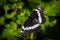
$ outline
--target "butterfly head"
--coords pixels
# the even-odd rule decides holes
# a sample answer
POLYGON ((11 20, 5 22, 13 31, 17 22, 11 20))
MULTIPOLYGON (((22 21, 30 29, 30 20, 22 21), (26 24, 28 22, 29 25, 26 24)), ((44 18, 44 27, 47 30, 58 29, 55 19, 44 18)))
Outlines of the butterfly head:
POLYGON ((40 6, 39 8, 36 9, 41 10, 40 6))
POLYGON ((41 15, 43 11, 44 10, 40 7, 34 10, 38 12, 39 12, 41 15))

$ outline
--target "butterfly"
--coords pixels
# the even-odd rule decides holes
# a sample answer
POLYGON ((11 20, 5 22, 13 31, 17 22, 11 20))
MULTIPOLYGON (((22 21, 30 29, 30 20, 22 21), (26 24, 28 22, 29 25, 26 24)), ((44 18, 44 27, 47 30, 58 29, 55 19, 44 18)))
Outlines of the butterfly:
POLYGON ((38 8, 33 10, 31 14, 22 26, 22 28, 20 32, 20 35, 23 35, 28 34, 32 32, 35 33, 40 31, 41 24, 45 22, 45 18, 43 13, 43 9, 40 7, 38 8))

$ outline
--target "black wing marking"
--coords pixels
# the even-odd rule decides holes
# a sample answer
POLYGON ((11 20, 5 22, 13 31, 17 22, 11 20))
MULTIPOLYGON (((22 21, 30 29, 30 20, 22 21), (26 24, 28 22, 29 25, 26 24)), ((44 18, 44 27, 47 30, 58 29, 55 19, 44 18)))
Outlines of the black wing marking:
POLYGON ((35 25, 37 22, 34 20, 39 18, 38 17, 38 16, 36 11, 33 11, 29 17, 23 25, 26 27, 27 25, 27 27, 35 25), (35 21, 35 22, 34 23, 34 21, 35 21))

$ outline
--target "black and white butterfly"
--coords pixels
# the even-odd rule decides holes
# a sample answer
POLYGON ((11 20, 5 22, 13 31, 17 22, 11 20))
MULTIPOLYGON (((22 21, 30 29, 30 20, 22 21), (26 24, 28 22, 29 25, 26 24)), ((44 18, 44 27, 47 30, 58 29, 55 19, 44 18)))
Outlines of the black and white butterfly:
POLYGON ((40 8, 42 7, 38 8, 32 11, 31 15, 29 17, 26 21, 22 26, 22 31, 21 29, 20 35, 23 35, 28 34, 32 32, 35 33, 40 31, 40 28, 41 24, 45 22, 45 19, 42 8, 40 8))

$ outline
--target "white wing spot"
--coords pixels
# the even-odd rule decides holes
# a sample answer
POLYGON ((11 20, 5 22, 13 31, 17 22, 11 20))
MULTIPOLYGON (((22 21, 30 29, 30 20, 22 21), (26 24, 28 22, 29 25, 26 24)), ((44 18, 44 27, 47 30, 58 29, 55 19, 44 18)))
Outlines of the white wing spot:
POLYGON ((37 24, 33 25, 34 26, 24 28, 24 27, 23 25, 23 30, 29 30, 34 29, 40 26, 38 25, 40 24, 37 24))

